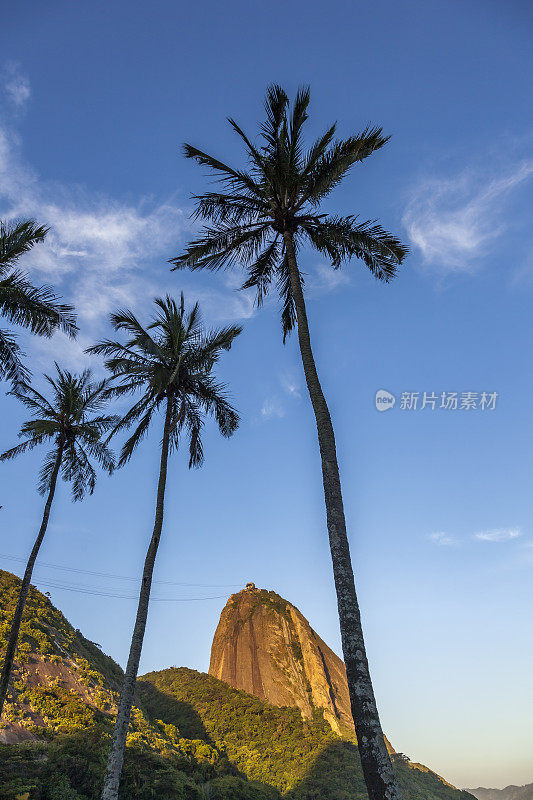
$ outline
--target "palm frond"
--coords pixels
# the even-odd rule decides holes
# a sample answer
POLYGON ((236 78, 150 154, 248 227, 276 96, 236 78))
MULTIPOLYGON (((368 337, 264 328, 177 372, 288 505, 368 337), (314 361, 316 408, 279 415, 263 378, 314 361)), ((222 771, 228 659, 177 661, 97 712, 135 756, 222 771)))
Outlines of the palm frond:
POLYGON ((42 435, 27 440, 3 452, 0 456, 0 461, 5 461, 10 460, 24 453, 33 449, 46 441, 48 437, 42 435))
POLYGON ((310 203, 315 207, 338 185, 349 170, 354 164, 363 160, 389 142, 390 136, 383 136, 382 127, 366 127, 362 133, 334 143, 319 159, 315 161, 314 167, 310 170, 302 187, 299 203, 300 208, 304 203, 310 203))
POLYGON ((115 456, 112 450, 104 442, 99 439, 98 434, 94 438, 86 435, 78 436, 78 445, 86 450, 89 456, 91 456, 97 461, 101 468, 111 475, 115 468, 115 456))
POLYGON ((267 223, 258 222, 247 226, 240 226, 228 225, 220 223, 217 227, 207 227, 203 229, 203 235, 188 245, 184 253, 176 258, 170 259, 170 263, 174 264, 173 270, 186 267, 192 270, 205 268, 215 271, 232 265, 239 261, 247 263, 257 256, 265 241, 269 228, 267 223))
MULTIPOLYGON (((144 414, 146 414, 148 408, 155 404, 157 398, 153 397, 153 390, 144 395, 121 417, 117 421, 112 428, 106 440, 107 444, 117 433, 129 427, 144 414)), ((116 387, 111 387, 110 392, 116 387)), ((141 386, 146 385, 144 382, 141 386)))
POLYGON ((87 492, 90 496, 93 492, 96 484, 96 473, 84 449, 79 440, 71 442, 64 452, 62 464, 62 469, 63 479, 71 483, 72 496, 74 501, 81 501, 87 492))
POLYGON ((49 230, 46 226, 38 226, 34 220, 26 220, 9 224, 5 222, 0 222, 0 277, 4 274, 6 268, 11 266, 24 254, 30 251, 35 244, 43 241, 49 230))
POLYGON ((285 254, 282 268, 279 273, 278 280, 278 290, 282 305, 281 321, 282 325, 283 343, 285 344, 287 338, 292 331, 296 323, 296 312, 294 298, 292 290, 289 267, 288 264, 287 255, 285 254))
POLYGON ((14 388, 26 382, 30 379, 30 372, 22 362, 21 357, 22 353, 14 335, 5 330, 0 330, 0 378, 5 378, 11 382, 14 388))
POLYGON ((39 473, 38 490, 41 495, 45 495, 49 490, 52 476, 57 458, 57 443, 54 448, 48 452, 44 459, 39 473))
POLYGON ((269 208, 266 202, 255 197, 250 197, 240 194, 225 194, 221 192, 209 192, 193 198, 197 203, 193 216, 194 220, 199 218, 209 220, 215 223, 222 222, 229 222, 235 225, 250 223, 261 217, 266 217, 269 213, 269 208))
POLYGON ((119 467, 123 466, 132 456, 136 448, 147 434, 155 407, 150 405, 131 436, 127 439, 122 448, 120 457, 118 463, 119 467))
POLYGON ((0 280, 0 313, 10 322, 30 330, 33 334, 49 337, 59 328, 71 337, 75 337, 78 331, 73 307, 59 302, 51 287, 45 285, 38 287, 32 285, 24 274, 17 270, 0 280))
POLYGON ((281 255, 281 248, 279 242, 279 234, 273 240, 257 258, 257 259, 248 266, 248 276, 241 288, 243 289, 256 288, 256 306, 260 308, 268 292, 270 284, 279 262, 281 255))
POLYGON ((267 118, 266 122, 262 124, 261 129, 263 136, 271 147, 275 148, 279 129, 283 123, 289 101, 287 95, 280 85, 275 84, 268 87, 265 100, 265 110, 267 118))
POLYGON ((296 176, 299 176, 301 166, 303 149, 302 140, 302 130, 304 125, 308 118, 307 110, 310 102, 310 90, 308 86, 299 89, 294 102, 290 127, 290 134, 289 167, 291 174, 295 176, 295 183, 298 182, 296 176))
POLYGON ((203 421, 200 414, 191 408, 187 414, 187 426, 189 434, 189 469, 193 468, 199 468, 203 463, 205 459, 201 434, 203 425, 203 421))
POLYGON ((322 217, 314 222, 305 224, 303 229, 316 249, 328 256, 335 268, 339 267, 343 261, 355 257, 361 259, 377 279, 386 282, 390 281, 395 275, 399 266, 408 253, 408 249, 395 237, 373 221, 358 223, 355 217, 322 217))
POLYGON ((304 165, 302 169, 301 176, 304 179, 308 177, 312 171, 316 169, 317 163, 324 155, 327 149, 332 142, 334 138, 336 130, 336 123, 334 123, 323 135, 316 140, 307 153, 304 159, 304 165))
POLYGON ((248 173, 239 170, 235 170, 217 159, 203 152, 189 144, 184 144, 184 154, 186 158, 193 158, 199 165, 207 166, 217 174, 220 181, 229 186, 232 190, 245 192, 248 195, 262 199, 262 192, 261 188, 248 173))
MULTIPOLYGON (((15 397, 35 414, 41 415, 49 419, 57 419, 57 411, 49 401, 28 382, 23 382, 10 392, 15 397)), ((47 378, 50 380, 49 376, 44 376, 47 378)))

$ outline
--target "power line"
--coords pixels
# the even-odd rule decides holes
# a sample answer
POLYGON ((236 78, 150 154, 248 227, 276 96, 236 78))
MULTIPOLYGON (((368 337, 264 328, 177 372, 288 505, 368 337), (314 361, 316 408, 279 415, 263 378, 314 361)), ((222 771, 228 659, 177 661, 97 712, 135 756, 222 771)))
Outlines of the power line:
MULTIPOLYGON (((129 599, 131 600, 138 599, 138 595, 130 595, 106 592, 99 589, 79 586, 58 584, 53 582, 37 580, 33 582, 41 586, 91 595, 119 599, 129 599)), ((197 601, 217 599, 223 599, 227 595, 217 595, 219 596, 181 598, 163 597, 151 597, 150 600, 156 602, 180 602, 197 601)))
MULTIPOLYGON (((137 577, 119 575, 101 572, 87 570, 44 562, 38 561, 38 566, 76 573, 121 580, 133 581, 138 583, 141 579, 137 577)), ((210 584, 188 583, 160 580, 154 580, 153 583, 163 585, 203 588, 235 588, 243 584, 210 584)), ((19 557, 4 554, 0 554, 0 558, 8 560, 26 563, 27 559, 19 557)))

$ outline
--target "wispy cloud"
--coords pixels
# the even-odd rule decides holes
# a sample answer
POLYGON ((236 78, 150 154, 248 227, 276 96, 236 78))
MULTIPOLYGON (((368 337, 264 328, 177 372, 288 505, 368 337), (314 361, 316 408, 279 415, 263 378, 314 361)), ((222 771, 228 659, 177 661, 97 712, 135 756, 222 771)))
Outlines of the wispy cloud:
POLYGON ((279 378, 279 382, 284 394, 282 395, 278 392, 274 392, 265 399, 261 408, 258 421, 265 422, 277 418, 282 418, 286 415, 290 401, 299 401, 301 397, 300 381, 296 375, 289 371, 281 374, 279 378))
POLYGON ((156 204, 141 201, 136 205, 120 202, 112 198, 94 195, 79 187, 51 185, 40 181, 38 176, 20 159, 20 144, 15 134, 5 126, 0 131, 0 207, 3 218, 33 218, 51 228, 45 241, 20 261, 20 266, 37 276, 39 280, 68 284, 72 299, 82 320, 95 320, 117 305, 131 303, 143 295, 146 285, 141 269, 147 262, 158 258, 165 259, 180 239, 187 224, 186 212, 171 202, 156 204))
MULTIPOLYGON (((152 297, 185 289, 186 300, 198 299, 205 317, 210 322, 246 319, 254 313, 252 293, 235 291, 232 274, 216 276, 208 282, 187 272, 171 274, 167 259, 178 252, 186 235, 190 233, 189 209, 179 206, 172 197, 161 203, 143 197, 134 203, 88 191, 84 187, 43 181, 21 156, 21 142, 14 124, 0 120, 0 215, 1 219, 32 218, 51 228, 44 242, 38 245, 18 263, 38 283, 51 283, 56 291, 76 307, 81 334, 75 343, 58 334, 49 341, 21 335, 24 349, 39 367, 57 358, 73 369, 87 362, 82 349, 103 333, 109 312, 119 307, 128 307, 140 314, 146 313, 152 297)), ((25 95, 23 75, 11 68, 6 73, 10 81, 3 86, 12 93, 19 87, 19 100, 25 95)))
POLYGON ((18 109, 24 107, 29 99, 31 94, 30 82, 27 76, 22 73, 20 66, 17 62, 9 62, 5 67, 2 74, 2 80, 3 88, 10 102, 18 109))
POLYGON ((331 264, 323 263, 318 263, 311 272, 307 281, 311 290, 318 293, 323 293, 333 291, 339 287, 350 283, 350 276, 348 272, 349 265, 345 264, 342 268, 334 269, 331 264))
POLYGON ((457 544, 457 540, 452 536, 443 532, 435 532, 428 535, 427 539, 437 546, 451 546, 457 544))
POLYGON ((277 397, 271 397, 265 399, 261 408, 260 414, 263 421, 269 420, 273 418, 281 418, 285 416, 285 409, 284 407, 277 397))
POLYGON ((474 538, 479 541, 496 543, 501 542, 509 541, 520 537, 523 534, 519 528, 502 528, 498 529, 494 529, 480 532, 474 534, 474 538))
POLYGON ((429 178, 420 183, 413 191, 403 216, 403 222, 412 243, 420 252, 425 264, 431 265, 441 272, 466 272, 475 269, 477 260, 487 252, 487 247, 509 227, 504 212, 506 204, 517 189, 533 176, 533 160, 522 160, 497 173, 466 170, 450 178, 429 178))
POLYGON ((296 399, 300 399, 301 397, 300 381, 294 374, 286 372, 282 374, 280 380, 282 387, 288 396, 296 399))

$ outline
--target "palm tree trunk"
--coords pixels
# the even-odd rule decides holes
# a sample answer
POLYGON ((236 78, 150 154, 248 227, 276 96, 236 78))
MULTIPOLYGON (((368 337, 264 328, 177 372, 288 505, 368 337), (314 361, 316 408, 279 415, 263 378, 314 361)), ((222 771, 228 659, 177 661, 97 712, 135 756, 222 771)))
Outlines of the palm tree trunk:
POLYGON ((57 455, 50 481, 50 486, 44 509, 41 526, 28 560, 21 586, 18 600, 12 623, 2 671, 0 678, 0 718, 2 713, 5 700, 7 693, 16 650, 22 617, 30 585, 33 570, 47 527, 63 453, 63 442, 59 440, 57 455))
POLYGON ((115 724, 111 749, 108 759, 101 800, 118 800, 118 793, 124 758, 128 730, 147 618, 154 565, 162 531, 171 421, 172 401, 169 396, 167 403, 163 435, 154 527, 152 536, 145 560, 137 612, 128 661, 121 692, 119 706, 115 724))
POLYGON ((363 773, 370 800, 400 800, 401 795, 386 746, 375 700, 366 653, 347 535, 334 433, 329 410, 320 384, 312 351, 307 316, 292 234, 286 230, 284 240, 290 272, 291 287, 296 309, 299 344, 307 386, 315 415, 321 459, 328 530, 337 598, 342 644, 352 711, 363 773))

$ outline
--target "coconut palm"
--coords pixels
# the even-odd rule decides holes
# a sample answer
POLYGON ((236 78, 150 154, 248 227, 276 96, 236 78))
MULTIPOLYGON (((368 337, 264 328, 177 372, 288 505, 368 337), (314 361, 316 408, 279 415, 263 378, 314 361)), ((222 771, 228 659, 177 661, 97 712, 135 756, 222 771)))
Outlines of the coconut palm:
POLYGON ((299 90, 291 111, 287 96, 280 86, 271 86, 266 95, 266 119, 260 129, 260 143, 254 144, 232 118, 228 121, 245 145, 248 168, 234 168, 187 143, 184 154, 209 170, 219 182, 220 189, 197 196, 196 217, 208 221, 200 235, 172 262, 176 268, 216 270, 239 263, 248 270, 243 288, 255 288, 258 307, 274 282, 282 303, 281 319, 284 341, 296 324, 305 377, 316 421, 321 458, 327 520, 342 639, 352 709, 366 785, 371 800, 392 800, 400 795, 384 741, 370 677, 348 543, 333 426, 312 352, 298 253, 306 243, 328 258, 334 270, 353 257, 360 259, 379 281, 390 282, 407 251, 400 241, 374 221, 361 221, 355 215, 341 216, 319 213, 321 204, 354 166, 385 145, 388 139, 379 127, 367 127, 363 132, 345 139, 336 139, 334 124, 306 150, 302 135, 308 115, 309 88, 299 90))
POLYGON ((118 418, 103 414, 105 381, 91 382, 91 370, 85 370, 79 376, 63 370, 56 365, 56 376, 44 376, 51 389, 49 400, 28 383, 20 384, 10 392, 30 410, 33 418, 22 425, 19 434, 23 441, 0 455, 0 460, 6 461, 43 444, 51 444, 51 448, 45 457, 40 473, 38 487, 40 494, 47 496, 40 528, 27 563, 10 632, 0 679, 0 716, 4 704, 14 659, 22 616, 30 585, 34 565, 46 532, 59 474, 72 485, 72 494, 75 501, 82 500, 86 492, 93 494, 96 481, 96 473, 92 459, 110 474, 114 468, 114 456, 101 436, 116 424, 118 418))
MULTIPOLYGON (((0 314, 10 322, 23 327, 40 336, 50 337, 56 330, 61 329, 73 338, 78 331, 72 306, 60 303, 50 286, 33 286, 25 274, 14 267, 21 256, 31 250, 35 244, 43 241, 48 231, 45 227, 39 226, 31 220, 10 224, 0 221, 0 314)), ((29 373, 26 367, 22 364, 20 348, 13 333, 8 330, 0 330, 0 378, 6 378, 15 384, 28 380, 29 373)))
POLYGON ((113 434, 136 423, 134 432, 124 443, 118 464, 122 466, 130 459, 139 443, 147 434, 154 416, 160 411, 164 418, 154 526, 145 560, 137 612, 102 793, 102 800, 117 800, 131 710, 147 618, 153 571, 162 531, 168 456, 184 439, 188 441, 189 467, 199 467, 203 461, 202 431, 205 415, 213 416, 222 435, 228 437, 237 429, 239 417, 228 401, 224 386, 216 382, 212 372, 223 350, 229 350, 241 328, 235 325, 212 331, 203 329, 198 303, 187 313, 182 293, 179 307, 171 297, 155 299, 156 313, 151 323, 145 328, 130 311, 121 311, 110 316, 115 331, 123 331, 129 336, 124 343, 105 340, 89 348, 90 352, 103 355, 113 380, 107 395, 119 397, 138 393, 142 394, 114 428, 113 434))

